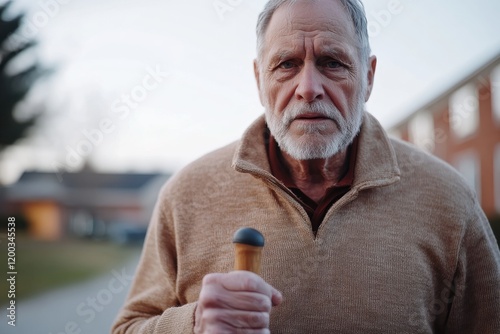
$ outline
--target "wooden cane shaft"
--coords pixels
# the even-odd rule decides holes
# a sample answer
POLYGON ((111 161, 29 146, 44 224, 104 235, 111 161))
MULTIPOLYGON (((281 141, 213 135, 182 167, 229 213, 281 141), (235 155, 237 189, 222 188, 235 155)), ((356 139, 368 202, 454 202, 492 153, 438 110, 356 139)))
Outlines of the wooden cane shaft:
POLYGON ((235 270, 244 270, 253 272, 260 275, 261 253, 262 247, 258 247, 244 244, 235 243, 235 270))

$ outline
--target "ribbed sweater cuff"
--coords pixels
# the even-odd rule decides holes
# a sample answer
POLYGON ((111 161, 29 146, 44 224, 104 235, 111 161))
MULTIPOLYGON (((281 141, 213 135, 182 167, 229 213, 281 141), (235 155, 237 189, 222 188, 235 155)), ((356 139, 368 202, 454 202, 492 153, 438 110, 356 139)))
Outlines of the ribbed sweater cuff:
POLYGON ((197 303, 195 302, 176 307, 173 307, 166 310, 160 317, 155 327, 154 333, 171 334, 194 334, 194 315, 196 308, 197 303))

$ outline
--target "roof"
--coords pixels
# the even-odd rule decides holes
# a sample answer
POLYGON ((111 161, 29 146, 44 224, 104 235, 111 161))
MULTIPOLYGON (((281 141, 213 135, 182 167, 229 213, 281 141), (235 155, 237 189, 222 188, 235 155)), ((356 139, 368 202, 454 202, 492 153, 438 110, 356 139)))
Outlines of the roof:
POLYGON ((39 172, 25 172, 17 182, 20 183, 32 182, 43 179, 46 182, 58 182, 62 188, 82 188, 105 189, 138 189, 157 177, 165 174, 153 173, 136 174, 126 173, 99 173, 88 171, 82 171, 84 172, 72 173, 65 173, 59 176, 55 173, 39 172))
POLYGON ((90 171, 83 171, 75 173, 66 173, 61 176, 55 173, 43 172, 25 172, 17 182, 6 189, 6 195, 7 199, 15 201, 36 200, 52 200, 70 205, 78 204, 95 205, 99 204, 106 205, 114 205, 135 203, 142 192, 147 190, 150 183, 155 182, 159 179, 166 180, 169 176, 168 174, 156 173, 98 173, 90 171))
POLYGON ((390 127, 391 129, 395 129, 401 126, 406 123, 418 112, 424 110, 432 109, 432 107, 446 99, 461 87, 477 78, 483 74, 489 72, 496 66, 500 63, 500 49, 494 55, 466 75, 447 88, 443 90, 412 111, 404 118, 400 121, 390 127))

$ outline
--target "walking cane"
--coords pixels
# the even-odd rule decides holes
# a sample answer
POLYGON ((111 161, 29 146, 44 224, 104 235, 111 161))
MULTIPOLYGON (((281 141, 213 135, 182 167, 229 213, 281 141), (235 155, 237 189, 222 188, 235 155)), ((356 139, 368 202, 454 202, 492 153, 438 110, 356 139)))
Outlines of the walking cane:
POLYGON ((244 270, 253 272, 260 275, 261 251, 264 244, 264 237, 260 232, 252 228, 241 228, 233 235, 233 242, 235 245, 235 261, 234 270, 244 270))

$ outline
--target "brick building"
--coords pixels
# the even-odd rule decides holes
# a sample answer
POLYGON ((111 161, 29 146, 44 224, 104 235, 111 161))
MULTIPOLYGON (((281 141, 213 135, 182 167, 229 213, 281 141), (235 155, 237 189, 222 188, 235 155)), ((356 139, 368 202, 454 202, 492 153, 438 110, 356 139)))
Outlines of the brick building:
POLYGON ((486 214, 491 217, 500 215, 500 52, 494 57, 427 103, 416 109, 403 121, 389 129, 390 133, 402 139, 410 142, 428 151, 446 161, 460 171, 469 183, 476 191, 486 214))

